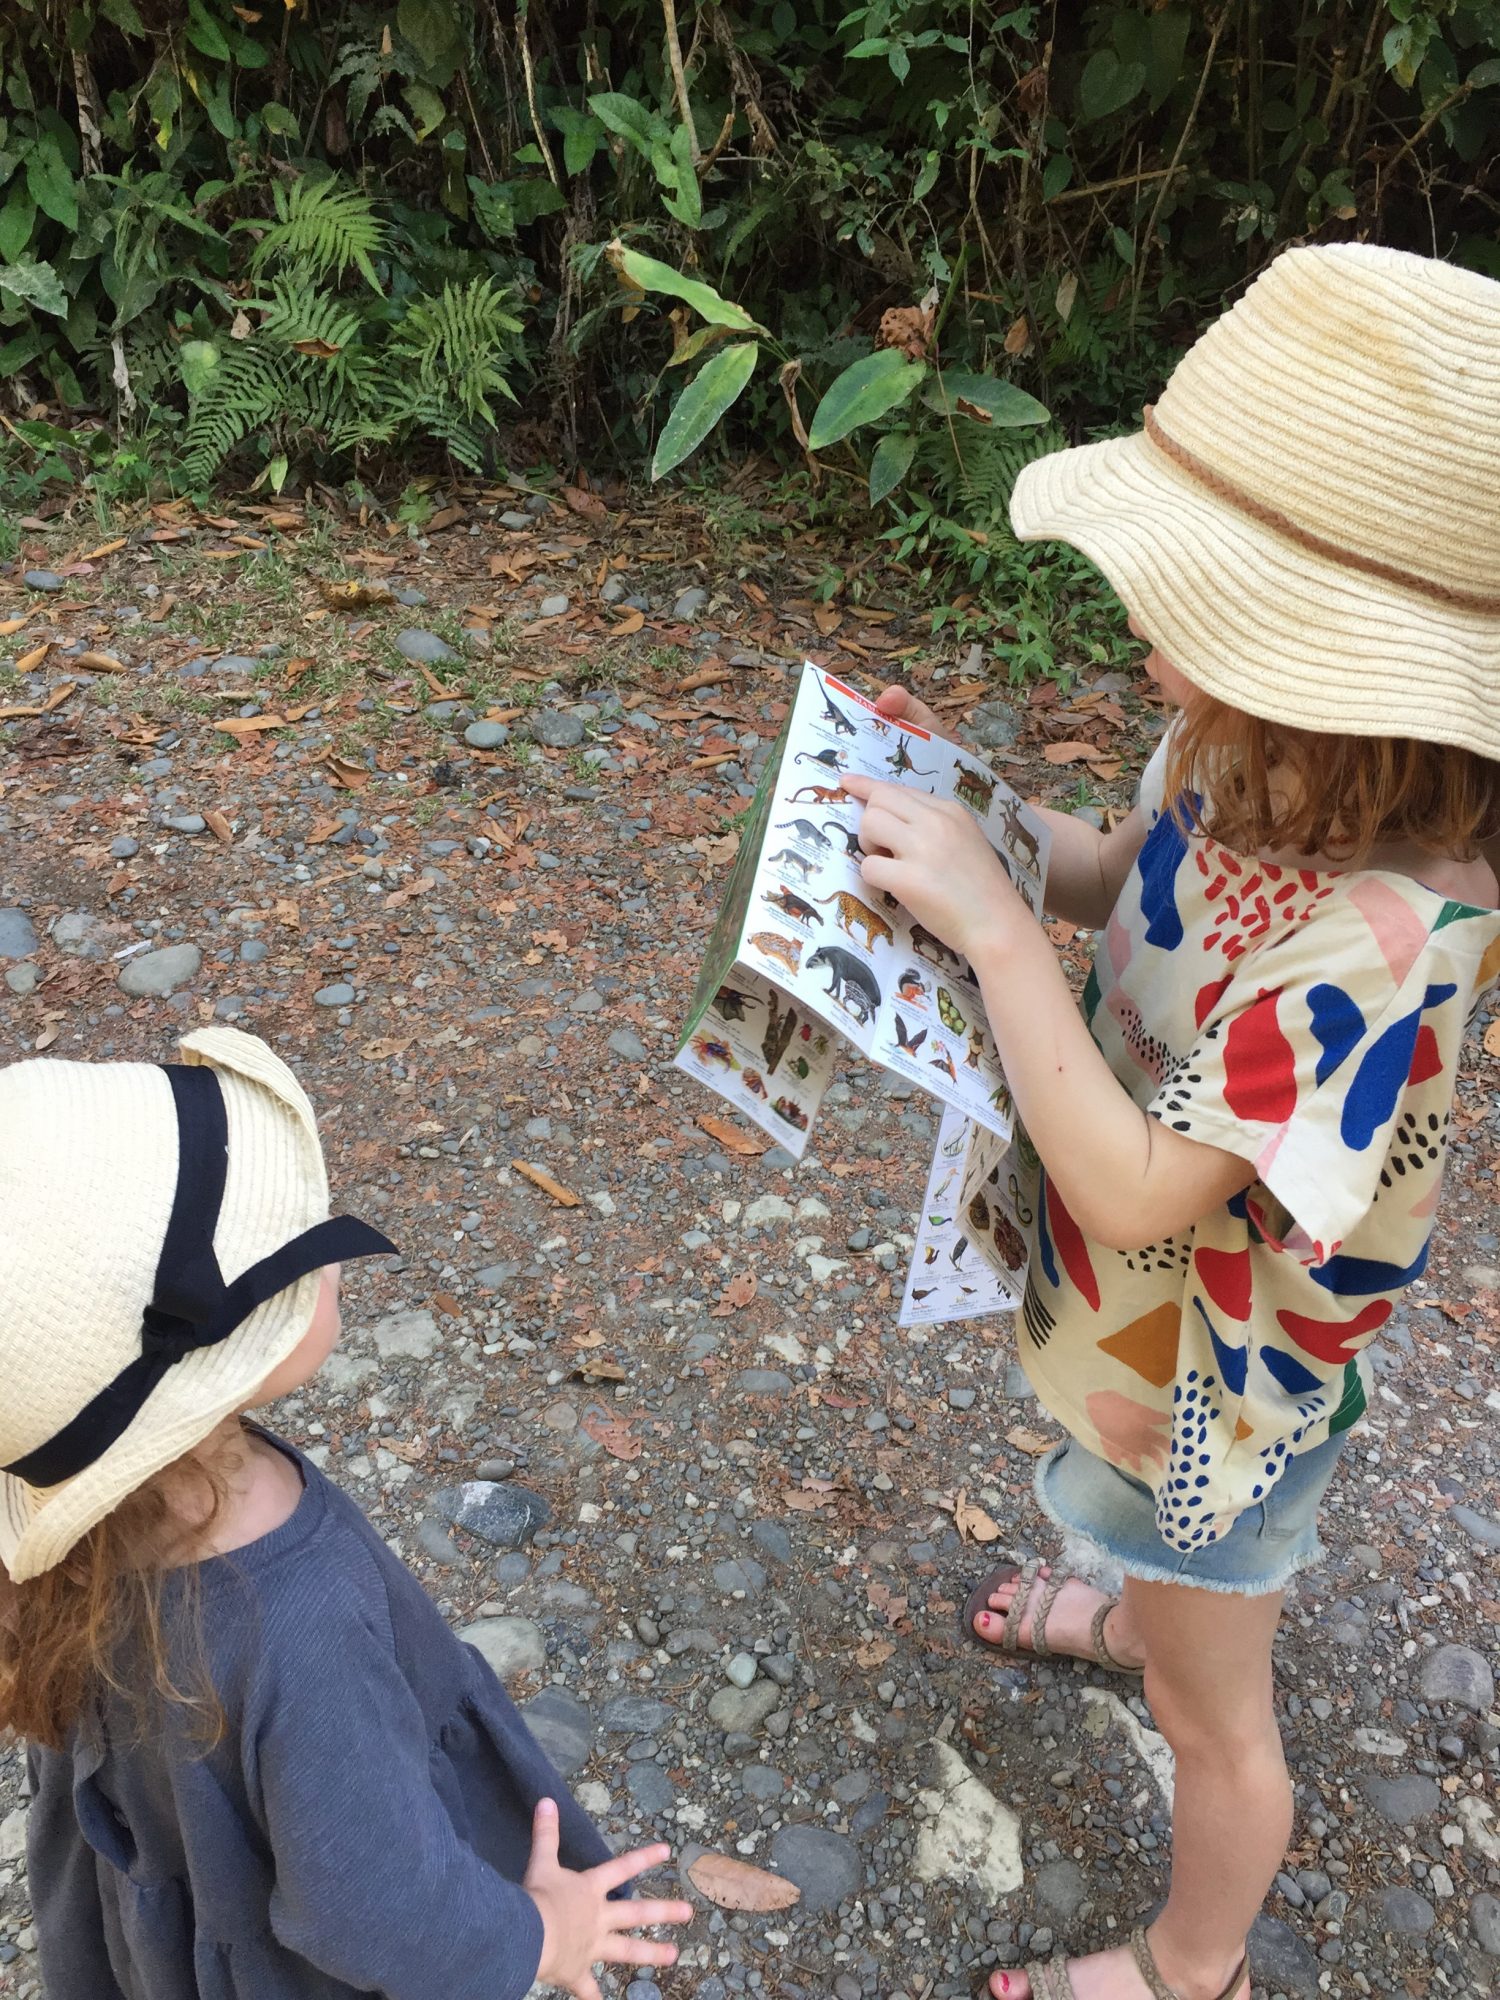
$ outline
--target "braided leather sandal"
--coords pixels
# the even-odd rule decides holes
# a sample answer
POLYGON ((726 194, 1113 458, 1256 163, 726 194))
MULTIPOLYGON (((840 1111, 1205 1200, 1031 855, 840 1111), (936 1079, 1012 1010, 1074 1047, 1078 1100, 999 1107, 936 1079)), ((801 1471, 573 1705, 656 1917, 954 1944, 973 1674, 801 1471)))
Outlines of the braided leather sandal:
MULTIPOLYGON (((1049 1961, 1036 1961, 1025 1968, 1033 2000, 1077 2000, 1067 1959, 1059 1955, 1049 1961)), ((1127 1941, 1142 1977, 1155 2000, 1182 2000, 1176 1990, 1167 1984, 1156 1961, 1144 1928, 1135 1928, 1127 1941)), ((1218 2000, 1234 2000, 1249 1971, 1248 1956, 1243 1958, 1218 2000)))
MULTIPOLYGON (((1020 1645, 1020 1631, 1042 1563, 1032 1558, 1020 1566, 1010 1561, 997 1566, 971 1593, 960 1615, 960 1634, 971 1643, 991 1652, 1028 1653, 1038 1658, 1053 1656, 1045 1634, 1047 1623, 1061 1590, 1073 1579, 1069 1573, 1054 1571, 1045 1585, 1031 1617, 1031 1638, 1027 1648, 1020 1645), (1013 1579, 1017 1584, 998 1644, 982 1637, 974 1628, 975 1616, 989 1609, 989 1597, 1013 1579)), ((1110 1597, 1097 1608, 1092 1622, 1090 1638, 1093 1659, 1105 1669, 1140 1678, 1145 1668, 1120 1661, 1111 1651, 1105 1637, 1106 1621, 1120 1599, 1110 1597)), ((1062 1657, 1082 1657, 1065 1653, 1062 1657)))

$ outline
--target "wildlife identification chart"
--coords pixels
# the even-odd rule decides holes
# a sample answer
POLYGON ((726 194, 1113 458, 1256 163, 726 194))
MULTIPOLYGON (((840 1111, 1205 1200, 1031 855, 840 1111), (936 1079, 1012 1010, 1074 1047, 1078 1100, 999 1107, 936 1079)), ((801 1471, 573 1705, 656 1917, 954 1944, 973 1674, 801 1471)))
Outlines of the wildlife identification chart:
POLYGON ((1012 1131, 1011 1102, 971 966, 891 899, 863 883, 857 830, 862 807, 842 787, 845 773, 892 780, 961 804, 974 816, 1031 909, 1040 916, 1049 842, 1044 824, 987 766, 921 728, 883 717, 856 691, 808 663, 781 739, 767 762, 705 960, 676 1061, 800 1156, 830 1078, 840 1038, 1005 1141, 1012 1131))
POLYGON ((902 1326, 933 1324, 1017 1309, 1025 1289, 1029 1236, 1039 1186, 1039 1162, 1020 1128, 1009 1144, 951 1108, 945 1110, 927 1182, 919 1226, 899 1317, 902 1326))

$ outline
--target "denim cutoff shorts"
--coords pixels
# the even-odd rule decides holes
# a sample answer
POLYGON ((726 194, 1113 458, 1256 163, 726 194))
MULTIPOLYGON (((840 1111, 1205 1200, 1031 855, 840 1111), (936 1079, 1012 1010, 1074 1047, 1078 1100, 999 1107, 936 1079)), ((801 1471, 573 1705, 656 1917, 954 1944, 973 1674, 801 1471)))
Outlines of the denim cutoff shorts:
POLYGON ((1260 1501, 1247 1506, 1220 1540, 1185 1553, 1170 1547, 1157 1532, 1155 1499, 1150 1489, 1069 1438, 1040 1461, 1036 1474, 1036 1494, 1041 1508, 1055 1524, 1082 1537, 1130 1577, 1238 1595, 1268 1594, 1282 1589, 1294 1574, 1321 1561, 1326 1554, 1318 1534, 1318 1512, 1349 1432, 1341 1432, 1315 1448, 1291 1458, 1281 1478, 1260 1501))

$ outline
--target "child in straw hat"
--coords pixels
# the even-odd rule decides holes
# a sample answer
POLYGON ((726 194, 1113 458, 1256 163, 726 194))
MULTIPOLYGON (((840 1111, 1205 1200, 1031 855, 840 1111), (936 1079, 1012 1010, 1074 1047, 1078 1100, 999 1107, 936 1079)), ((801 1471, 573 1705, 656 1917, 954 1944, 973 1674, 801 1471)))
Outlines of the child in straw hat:
POLYGON ((621 1899, 626 1884, 668 1855, 664 1846, 615 1857, 565 1790, 488 1667, 452 1634, 417 1582, 355 1508, 301 1454, 239 1414, 310 1381, 336 1344, 340 1261, 393 1249, 376 1230, 330 1210, 312 1108, 292 1075, 261 1041, 226 1028, 188 1036, 176 1066, 28 1061, 0 1071, 0 1718, 30 1741, 29 1871, 47 2000, 326 2000, 372 1994, 400 2000, 519 2000, 538 1978, 583 2000, 600 2000, 593 1964, 669 1965, 676 1949, 629 1933, 690 1918, 687 1904, 621 1899))
MULTIPOLYGON (((1045 1170, 1019 1342, 1030 1383, 1069 1436, 1039 1467, 1038 1498, 1052 1521, 1090 1537, 1126 1577, 1119 1600, 1053 1568, 1004 1564, 981 1582, 964 1613, 965 1635, 1007 1654, 1060 1652, 1139 1676, 1176 1760, 1172 1887, 1161 1916, 1123 1949, 992 1976, 996 2000, 1244 2000, 1246 1935, 1287 1846, 1293 1808, 1272 1703, 1271 1648, 1287 1580, 1319 1556, 1318 1507, 1364 1399, 1358 1357, 1427 1260, 1464 1025, 1500 962, 1500 283, 1404 253, 1353 245, 1286 252, 1182 360, 1141 434, 1058 453, 1025 469, 1011 504, 1020 537, 1065 539, 1095 561, 1128 607, 1152 677, 1179 708, 1125 822, 1107 835, 1053 813, 1052 909, 1099 934, 1081 1017, 1045 938, 964 808, 858 778, 866 877, 974 964, 1017 1105, 1045 1170)), ((933 727, 925 707, 892 687, 882 711, 933 727)))

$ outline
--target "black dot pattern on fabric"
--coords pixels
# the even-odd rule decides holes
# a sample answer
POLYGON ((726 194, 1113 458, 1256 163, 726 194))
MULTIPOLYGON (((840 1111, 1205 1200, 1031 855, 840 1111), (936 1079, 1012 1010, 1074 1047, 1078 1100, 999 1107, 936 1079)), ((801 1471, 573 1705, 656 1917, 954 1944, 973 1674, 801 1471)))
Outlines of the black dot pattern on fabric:
POLYGON ((1382 1189, 1390 1190, 1405 1180, 1409 1172, 1422 1173, 1445 1154, 1448 1143, 1451 1110, 1441 1114, 1409 1112, 1402 1117, 1395 1129, 1386 1163, 1379 1177, 1382 1189))
POLYGON ((1205 1512, 1212 1454, 1208 1447, 1209 1426, 1218 1422, 1222 1414, 1216 1376, 1191 1368, 1173 1388, 1173 1427, 1169 1466, 1157 1496, 1157 1526, 1166 1544, 1183 1552, 1211 1544, 1218 1536, 1214 1515, 1205 1512))

